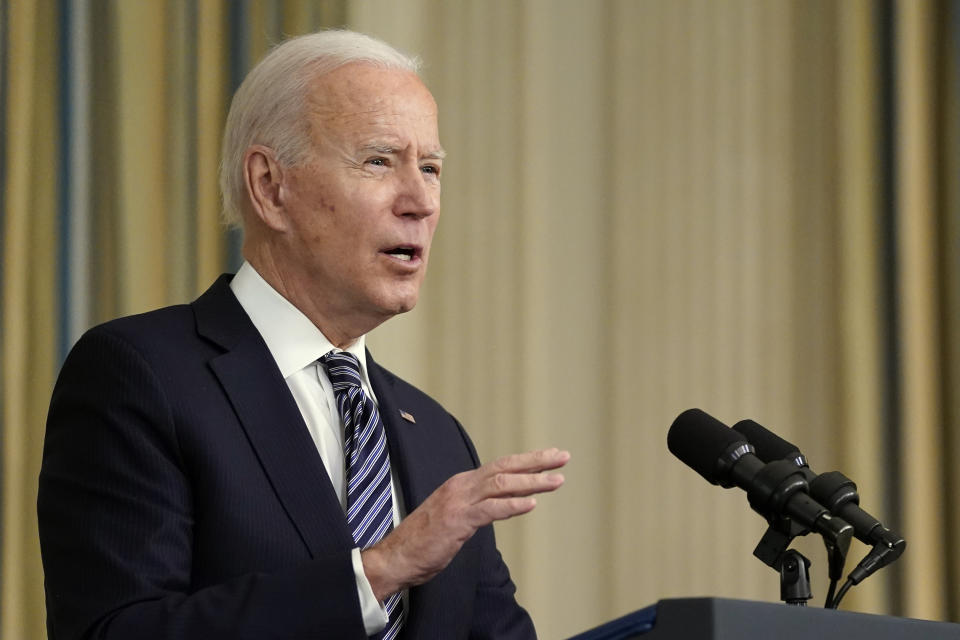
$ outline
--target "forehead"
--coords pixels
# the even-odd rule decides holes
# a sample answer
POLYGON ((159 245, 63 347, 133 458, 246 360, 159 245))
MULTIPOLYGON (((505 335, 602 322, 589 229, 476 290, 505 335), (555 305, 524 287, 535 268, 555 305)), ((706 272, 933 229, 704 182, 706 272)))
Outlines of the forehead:
POLYGON ((350 63, 314 80, 309 95, 309 116, 320 134, 340 133, 355 136, 410 135, 416 137, 420 145, 439 145, 437 130, 437 106, 432 96, 417 75, 409 71, 379 68, 366 63, 350 63))

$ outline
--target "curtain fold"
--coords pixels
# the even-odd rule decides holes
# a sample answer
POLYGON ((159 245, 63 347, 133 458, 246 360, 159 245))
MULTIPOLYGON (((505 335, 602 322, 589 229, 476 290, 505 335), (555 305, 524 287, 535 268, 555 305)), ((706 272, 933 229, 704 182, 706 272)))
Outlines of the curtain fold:
MULTIPOLYGON (((960 170, 960 61, 960 2, 943 3, 936 19, 939 76, 936 82, 936 138, 938 145, 935 167, 936 172, 939 231, 938 238, 939 272, 942 276, 938 292, 941 296, 940 327, 943 344, 941 354, 943 365, 941 391, 944 401, 944 446, 943 450, 944 470, 943 491, 946 496, 960 496, 960 474, 954 461, 960 460, 960 384, 960 182, 956 178, 960 170)), ((960 530, 960 510, 948 499, 946 505, 945 559, 948 574, 947 587, 948 606, 947 618, 960 621, 960 548, 955 542, 956 532, 960 530)))
MULTIPOLYGON (((883 336, 886 325, 882 295, 882 230, 877 214, 882 195, 876 189, 881 182, 879 92, 880 81, 877 60, 877 17, 872 0, 842 3, 839 19, 843 36, 840 40, 838 87, 843 88, 839 97, 839 124, 840 148, 838 185, 840 260, 839 264, 841 355, 840 393, 843 398, 837 444, 841 452, 840 468, 856 482, 870 512, 888 521, 894 515, 880 496, 886 495, 888 487, 880 460, 885 459, 883 386, 884 382, 883 336)), ((888 580, 870 579, 847 595, 846 606, 856 610, 883 612, 889 608, 891 597, 888 580)))
POLYGON ((3 374, 3 508, 2 591, 0 597, 0 636, 11 638, 39 637, 43 627, 42 582, 35 512, 37 465, 42 439, 42 427, 52 385, 58 337, 59 299, 56 254, 58 250, 58 187, 60 180, 58 105, 61 99, 57 77, 59 42, 56 29, 49 28, 59 20, 55 1, 9 4, 4 8, 8 22, 4 46, 7 50, 5 126, 6 131, 3 236, 2 370, 3 374))
POLYGON ((903 566, 903 612, 914 617, 937 618, 945 614, 946 580, 944 558, 944 495, 941 490, 943 473, 943 415, 940 382, 941 369, 937 288, 937 216, 935 198, 935 160, 934 97, 933 3, 897 2, 897 193, 898 281, 902 375, 900 433, 903 527, 911 533, 908 561, 903 566))

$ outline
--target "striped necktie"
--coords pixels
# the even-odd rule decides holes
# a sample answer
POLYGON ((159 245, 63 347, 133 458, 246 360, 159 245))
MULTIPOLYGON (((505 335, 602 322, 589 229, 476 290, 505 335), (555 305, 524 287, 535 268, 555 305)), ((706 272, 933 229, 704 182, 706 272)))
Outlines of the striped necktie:
MULTIPOLYGON (((360 387, 361 374, 358 359, 350 353, 330 351, 320 359, 332 384, 344 430, 345 465, 347 481, 347 519, 354 541, 361 550, 378 542, 392 529, 393 517, 390 464, 385 433, 376 406, 360 387)), ((400 592, 390 596, 385 604, 389 619, 385 629, 371 637, 384 640, 393 640, 399 633, 403 620, 403 607, 400 592)))

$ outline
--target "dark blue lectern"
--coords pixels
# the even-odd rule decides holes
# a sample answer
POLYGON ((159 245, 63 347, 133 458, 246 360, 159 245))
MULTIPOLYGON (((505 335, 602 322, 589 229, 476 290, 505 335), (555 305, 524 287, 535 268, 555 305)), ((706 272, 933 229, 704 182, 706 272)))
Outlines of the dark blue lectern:
POLYGON ((668 599, 575 636, 569 640, 767 640, 960 640, 960 624, 944 623, 809 607, 797 607, 771 603, 715 598, 691 598, 687 599, 668 599))

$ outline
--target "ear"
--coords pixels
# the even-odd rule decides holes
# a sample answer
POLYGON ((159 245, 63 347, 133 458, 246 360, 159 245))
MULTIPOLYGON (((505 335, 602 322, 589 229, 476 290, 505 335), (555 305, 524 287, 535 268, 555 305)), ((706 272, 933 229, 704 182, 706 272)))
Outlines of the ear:
POLYGON ((277 161, 273 150, 262 145, 251 145, 245 152, 243 162, 243 173, 247 192, 253 214, 265 225, 272 230, 281 231, 286 229, 286 219, 282 194, 283 173, 277 161))

